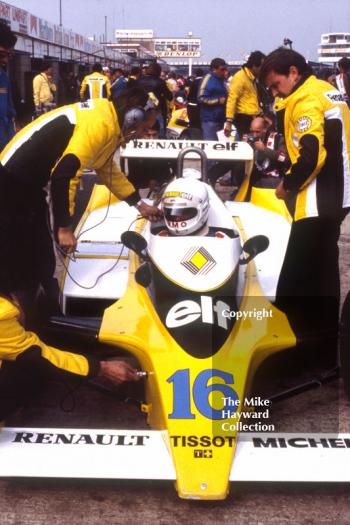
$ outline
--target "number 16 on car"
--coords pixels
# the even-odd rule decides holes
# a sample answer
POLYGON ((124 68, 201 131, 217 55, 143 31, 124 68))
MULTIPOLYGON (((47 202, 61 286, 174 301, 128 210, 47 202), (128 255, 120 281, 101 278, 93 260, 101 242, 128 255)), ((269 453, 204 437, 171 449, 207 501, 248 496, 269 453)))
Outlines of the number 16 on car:
POLYGON ((195 378, 191 377, 191 372, 189 368, 177 371, 167 379, 168 383, 172 384, 173 390, 173 410, 168 416, 169 419, 195 419, 196 415, 191 411, 192 401, 200 414, 210 420, 218 420, 225 419, 223 412, 225 406, 230 407, 231 413, 234 413, 239 405, 239 400, 237 392, 230 385, 234 385, 234 379, 233 374, 216 369, 207 369, 200 372, 195 378), (219 394, 223 408, 219 409, 212 406, 209 398, 211 393, 215 393, 219 394), (216 379, 220 379, 224 382, 217 382, 216 379))

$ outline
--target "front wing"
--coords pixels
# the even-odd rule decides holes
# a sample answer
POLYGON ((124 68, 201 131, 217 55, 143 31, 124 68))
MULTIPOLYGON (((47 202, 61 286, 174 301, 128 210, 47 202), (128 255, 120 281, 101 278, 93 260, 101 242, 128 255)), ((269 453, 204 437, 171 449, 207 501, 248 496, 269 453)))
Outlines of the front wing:
MULTIPOLYGON (((168 443, 168 432, 161 431, 90 429, 15 428, 4 427, 0 432, 0 477, 77 478, 175 480, 176 476, 168 443)), ((230 475, 230 481, 301 482, 350 482, 350 469, 344 468, 348 463, 350 451, 350 434, 331 434, 241 433, 238 437, 237 447, 230 475)), ((199 459, 206 462, 207 468, 203 470, 203 481, 216 474, 211 469, 210 454, 199 459)))

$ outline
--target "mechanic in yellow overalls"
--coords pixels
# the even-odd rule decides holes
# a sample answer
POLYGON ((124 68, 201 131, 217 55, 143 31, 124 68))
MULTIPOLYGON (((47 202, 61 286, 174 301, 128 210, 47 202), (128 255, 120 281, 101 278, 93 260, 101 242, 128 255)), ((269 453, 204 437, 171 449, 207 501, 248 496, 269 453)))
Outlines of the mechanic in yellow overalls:
POLYGON ((114 384, 126 381, 137 381, 138 377, 135 369, 123 361, 103 361, 55 348, 45 344, 35 333, 26 331, 21 324, 20 310, 13 292, 24 284, 23 280, 24 274, 22 270, 26 264, 25 258, 20 259, 13 253, 1 264, 0 271, 0 423, 17 409, 31 402, 33 395, 41 393, 48 380, 62 381, 71 380, 81 381, 96 377, 100 377, 114 384))
POLYGON ((241 70, 234 75, 230 83, 226 107, 226 112, 225 135, 230 136, 232 129, 232 124, 234 124, 241 138, 245 134, 249 134, 250 125, 252 120, 261 113, 261 108, 259 104, 256 80, 260 72, 261 65, 265 55, 259 51, 254 51, 249 57, 247 63, 243 66, 241 70))
POLYGON ((55 260, 49 223, 45 188, 51 180, 50 194, 57 242, 61 248, 69 252, 75 249, 76 241, 70 225, 69 202, 69 181, 84 169, 95 170, 98 178, 120 199, 131 205, 136 205, 142 215, 153 218, 159 213, 158 209, 143 202, 138 193, 113 161, 113 155, 120 144, 141 133, 156 120, 155 110, 148 109, 148 94, 137 87, 126 91, 118 100, 119 107, 106 99, 97 99, 62 107, 40 117, 21 130, 0 154, 0 243, 2 247, 2 259, 6 259, 13 252, 20 258, 26 258, 25 296, 30 299, 21 303, 26 311, 30 308, 39 285, 43 287, 49 297, 57 293, 57 282, 53 279, 55 260))
POLYGON ((111 86, 109 78, 103 74, 103 68, 101 64, 97 63, 94 64, 92 73, 84 77, 81 86, 80 93, 80 97, 82 101, 89 99, 104 98, 111 98, 111 86))
MULTIPOLYGON (((313 74, 304 57, 292 50, 278 49, 266 57, 262 67, 261 79, 274 96, 280 97, 275 105, 277 120, 283 128, 287 150, 291 161, 291 166, 276 189, 276 196, 285 201, 293 218, 288 245, 277 288, 277 306, 286 312, 291 322, 295 324, 296 332, 320 333, 326 330, 336 340, 340 291, 338 260, 338 243, 341 223, 350 208, 350 111, 341 93, 327 82, 317 79, 313 74)), ((324 339, 330 348, 331 343, 324 339)))

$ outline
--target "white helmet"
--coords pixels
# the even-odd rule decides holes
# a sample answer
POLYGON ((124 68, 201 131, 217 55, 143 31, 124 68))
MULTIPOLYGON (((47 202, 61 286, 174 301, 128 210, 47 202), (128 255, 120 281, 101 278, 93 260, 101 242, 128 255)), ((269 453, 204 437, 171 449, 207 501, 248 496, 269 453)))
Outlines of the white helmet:
POLYGON ((201 171, 194 168, 185 168, 184 170, 183 168, 182 177, 184 178, 188 178, 201 179, 201 171))
POLYGON ((162 208, 166 225, 169 231, 175 235, 188 235, 197 231, 205 225, 208 216, 209 208, 209 198, 206 185, 201 181, 191 178, 178 178, 167 185, 162 198, 162 208))

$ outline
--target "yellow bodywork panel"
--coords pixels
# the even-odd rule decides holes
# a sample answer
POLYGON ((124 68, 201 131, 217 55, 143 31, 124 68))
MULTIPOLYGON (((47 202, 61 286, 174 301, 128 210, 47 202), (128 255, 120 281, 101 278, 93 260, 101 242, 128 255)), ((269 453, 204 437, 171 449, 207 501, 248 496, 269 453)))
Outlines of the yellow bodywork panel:
POLYGON ((90 199, 84 214, 84 217, 93 211, 104 207, 108 205, 115 204, 121 201, 117 197, 112 194, 108 188, 104 185, 99 185, 95 184, 92 191, 90 199))
POLYGON ((177 119, 189 122, 188 117, 187 108, 182 108, 180 109, 174 109, 171 115, 170 119, 168 123, 168 127, 177 127, 181 128, 186 129, 186 126, 183 126, 176 123, 177 119))
POLYGON ((274 189, 265 189, 252 187, 250 202, 255 205, 263 208, 278 214, 282 216, 287 219, 290 224, 292 222, 292 218, 284 201, 276 197, 274 189))
POLYGON ((139 262, 137 256, 131 256, 130 277, 126 294, 105 311, 99 337, 101 342, 118 346, 134 354, 148 375, 146 382, 146 403, 142 409, 148 414, 148 422, 153 429, 167 430, 165 438, 175 466, 177 475, 176 485, 180 497, 195 499, 222 499, 226 497, 229 487, 229 476, 235 449, 237 431, 222 430, 223 422, 237 422, 231 418, 222 419, 225 397, 240 401, 240 406, 228 407, 232 412, 244 410, 244 398, 249 392, 254 375, 261 362, 268 356, 287 348, 295 346, 296 340, 285 315, 270 304, 263 296, 256 274, 254 262, 248 264, 245 276, 244 296, 239 309, 249 311, 258 306, 272 311, 272 316, 259 321, 254 318, 242 319, 236 322, 231 333, 217 353, 209 358, 198 359, 185 352, 171 336, 159 318, 146 290, 135 282, 134 274, 139 262), (220 414, 220 419, 213 419, 213 413, 220 414))
MULTIPOLYGON (((285 315, 274 307, 264 296, 257 278, 254 261, 247 264, 240 311, 250 311, 257 307, 272 311, 272 316, 259 321, 255 317, 237 320, 229 336, 215 355, 207 358, 196 358, 185 351, 174 339, 161 321, 146 290, 135 282, 135 272, 141 262, 136 255, 131 254, 127 291, 121 299, 105 310, 99 336, 100 341, 125 349, 137 358, 143 370, 147 372, 146 387, 146 401, 142 407, 152 429, 164 430, 164 438, 173 460, 177 475, 176 485, 180 497, 195 499, 225 499, 229 489, 229 478, 236 445, 237 430, 223 430, 223 424, 236 424, 238 419, 226 417, 228 409, 232 415, 248 410, 244 405, 245 396, 249 396, 254 376, 259 366, 268 356, 296 345, 296 339, 285 315), (225 406, 224 398, 236 402, 235 406, 225 406)), ((77 231, 92 211, 119 201, 104 186, 95 185, 89 203, 77 231)), ((252 202, 284 216, 288 213, 274 196, 272 190, 252 190, 252 202)), ((194 254, 193 264, 199 269, 205 262, 200 254, 194 254)), ((244 240, 242 225, 236 220, 244 240)), ((143 228, 144 221, 136 226, 139 231, 143 228)))

